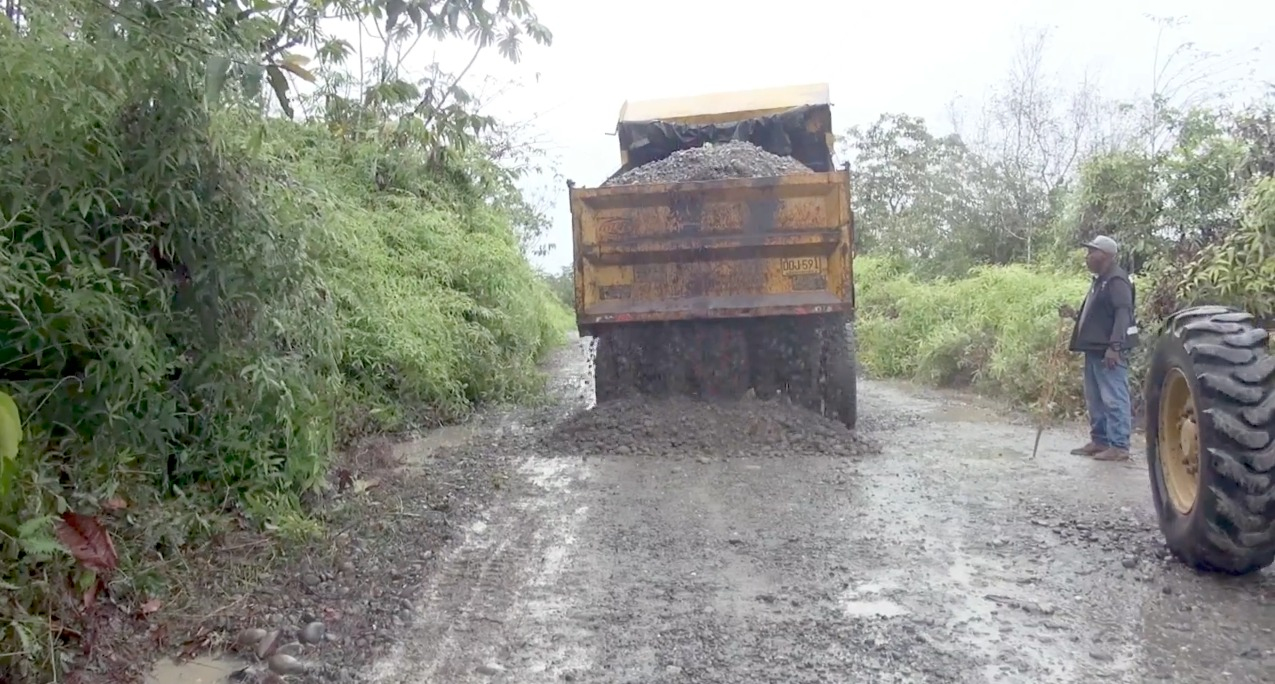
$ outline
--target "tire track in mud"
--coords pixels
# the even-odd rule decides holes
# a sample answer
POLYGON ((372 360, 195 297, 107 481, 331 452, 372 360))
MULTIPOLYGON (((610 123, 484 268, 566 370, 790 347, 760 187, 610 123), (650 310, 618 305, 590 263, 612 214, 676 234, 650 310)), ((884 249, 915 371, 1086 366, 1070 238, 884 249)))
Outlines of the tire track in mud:
MULTIPOLYGON (((1079 556, 1093 572, 1112 561, 1078 552, 1044 533, 1031 522, 1027 499, 1056 496, 1055 483, 1040 473, 1067 474, 1046 460, 1029 461, 1030 431, 958 409, 957 420, 945 416, 933 428, 913 437, 904 449, 897 445, 887 448, 872 476, 895 479, 874 484, 872 491, 886 503, 880 506, 899 529, 897 536, 925 540, 935 552, 887 561, 890 566, 906 568, 912 584, 929 588, 932 602, 946 617, 953 637, 982 661, 976 679, 989 682, 1045 681, 1052 682, 1139 681, 1129 645, 1101 634, 1103 625, 1134 620, 1137 603, 1115 601, 1099 605, 1070 569, 1079 556)), ((934 414, 945 411, 941 403, 932 403, 885 388, 878 402, 906 403, 934 414)), ((1043 448, 1059 452, 1055 436, 1043 448)))
MULTIPOLYGON (((470 526, 464 541, 443 558, 438 573, 425 589, 418 612, 422 617, 410 638, 378 662, 369 679, 379 684, 408 684, 477 681, 503 670, 498 664, 508 660, 510 648, 534 645, 527 642, 512 644, 503 636, 512 629, 525 632, 534 622, 559 613, 555 591, 577 528, 588 508, 579 507, 566 516, 560 514, 573 468, 566 462, 529 460, 522 465, 520 473, 534 489, 493 508, 470 526), (521 610, 510 615, 515 605, 521 610)), ((544 659, 583 667, 582 654, 569 647, 560 647, 555 655, 544 659)))
POLYGON ((582 645, 588 642, 588 631, 574 626, 569 598, 559 592, 564 575, 570 566, 581 529, 586 524, 590 511, 588 505, 573 505, 567 490, 573 484, 587 480, 587 471, 583 464, 558 460, 532 459, 525 468, 533 474, 532 481, 550 494, 557 494, 553 503, 523 501, 521 507, 526 515, 538 508, 545 513, 550 513, 555 509, 564 514, 556 517, 546 516, 537 540, 543 553, 539 568, 528 583, 524 592, 525 603, 515 626, 519 633, 531 637, 522 644, 523 649, 539 653, 538 657, 528 659, 525 669, 526 681, 560 681, 562 674, 590 668, 591 652, 582 645))
MULTIPOLYGON (((389 684, 448 681, 458 673, 451 672, 456 654, 462 651, 472 658, 474 646, 492 642, 491 636, 516 598, 505 587, 518 583, 533 558, 534 527, 502 524, 484 529, 471 529, 464 542, 443 560, 438 573, 424 592, 425 597, 417 612, 423 617, 415 629, 411 641, 401 645, 378 663, 371 677, 373 682, 389 684)), ((490 511, 495 516, 508 515, 501 507, 490 511)), ((497 654, 484 653, 490 660, 497 654)), ((516 516, 507 516, 508 520, 517 520, 516 516)))
POLYGON ((1092 681, 1078 675, 1077 668, 1089 655, 1057 644, 1058 632, 1067 628, 1052 618, 1059 611, 1055 604, 1039 601, 1029 587, 1034 576, 1016 573, 1012 564, 1000 565, 986 555, 1005 539, 988 536, 990 530, 975 524, 973 512, 982 507, 957 492, 951 499, 925 493, 942 492, 952 484, 916 471, 915 461, 893 461, 888 451, 867 480, 868 500, 865 507, 881 542, 881 552, 872 564, 880 568, 850 600, 866 609, 887 612, 892 604, 915 618, 938 625, 954 647, 969 655, 965 677, 987 682, 1041 681, 1058 682, 1092 681))

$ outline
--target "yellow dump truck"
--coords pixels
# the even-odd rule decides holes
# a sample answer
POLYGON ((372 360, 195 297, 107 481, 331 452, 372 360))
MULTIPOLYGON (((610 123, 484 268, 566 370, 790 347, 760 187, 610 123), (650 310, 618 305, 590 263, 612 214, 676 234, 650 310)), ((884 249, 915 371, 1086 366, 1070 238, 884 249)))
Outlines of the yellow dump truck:
POLYGON ((617 126, 622 174, 696 148, 748 143, 770 154, 799 161, 809 172, 767 177, 730 177, 718 180, 627 183, 590 188, 569 186, 573 229, 576 316, 580 334, 596 338, 595 373, 598 401, 606 401, 632 390, 644 393, 728 394, 746 387, 761 396, 781 392, 852 427, 856 416, 853 334, 853 219, 848 171, 834 169, 829 88, 821 84, 624 103, 617 126))

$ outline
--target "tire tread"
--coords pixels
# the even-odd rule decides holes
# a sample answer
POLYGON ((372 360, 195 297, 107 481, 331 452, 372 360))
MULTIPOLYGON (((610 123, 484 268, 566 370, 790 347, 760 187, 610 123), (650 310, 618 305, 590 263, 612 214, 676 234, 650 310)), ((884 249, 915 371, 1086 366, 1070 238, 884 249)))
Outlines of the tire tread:
POLYGON ((1269 332, 1255 325, 1253 315, 1226 307, 1205 306, 1181 311, 1171 318, 1168 332, 1180 343, 1192 362, 1201 396, 1194 398, 1202 421, 1207 421, 1213 443, 1201 445, 1213 474, 1213 485, 1201 489, 1195 506, 1210 515, 1198 529, 1202 538, 1188 541, 1189 549, 1175 548, 1176 553, 1199 567, 1237 574, 1250 572, 1275 562, 1275 358, 1267 347, 1269 332))

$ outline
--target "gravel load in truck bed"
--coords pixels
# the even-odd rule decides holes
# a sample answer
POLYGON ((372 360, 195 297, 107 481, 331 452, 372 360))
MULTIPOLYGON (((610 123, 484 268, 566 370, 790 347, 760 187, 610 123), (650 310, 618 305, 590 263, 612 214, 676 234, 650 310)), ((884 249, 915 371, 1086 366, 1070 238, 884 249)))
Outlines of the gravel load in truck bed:
POLYGON ((772 154, 753 144, 741 141, 732 141, 721 144, 706 144, 701 147, 678 151, 665 158, 630 170, 606 180, 604 186, 717 180, 733 178, 760 178, 781 176, 800 173, 814 173, 811 169, 794 159, 772 154))

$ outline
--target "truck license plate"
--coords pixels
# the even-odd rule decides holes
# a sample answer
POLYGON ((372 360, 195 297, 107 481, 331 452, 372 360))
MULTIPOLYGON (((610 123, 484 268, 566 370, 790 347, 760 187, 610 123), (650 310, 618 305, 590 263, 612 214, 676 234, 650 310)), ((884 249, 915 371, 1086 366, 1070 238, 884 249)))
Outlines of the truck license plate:
POLYGON ((780 269, 782 274, 786 276, 799 275, 821 274, 825 271, 824 259, 820 257, 800 257, 796 258, 780 258, 780 269))

